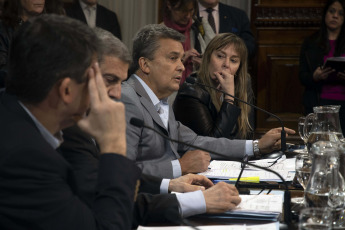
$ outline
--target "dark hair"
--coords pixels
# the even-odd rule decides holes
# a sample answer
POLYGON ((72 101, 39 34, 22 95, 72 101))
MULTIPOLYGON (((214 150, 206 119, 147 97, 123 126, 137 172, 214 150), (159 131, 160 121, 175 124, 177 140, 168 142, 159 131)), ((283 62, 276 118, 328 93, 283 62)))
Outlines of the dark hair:
MULTIPOLYGON (((1 16, 1 18, 4 24, 11 27, 15 28, 19 26, 21 21, 21 20, 20 16, 23 9, 21 4, 21 0, 5 0, 4 6, 3 13, 1 16)), ((47 13, 64 14, 63 4, 61 0, 45 0, 45 5, 43 13, 47 13)))
POLYGON ((16 32, 14 36, 10 47, 9 64, 9 79, 7 88, 8 92, 16 94, 21 101, 33 104, 42 102, 55 84, 62 79, 68 77, 79 83, 86 81, 85 72, 92 62, 97 56, 98 39, 92 29, 82 22, 64 16, 52 15, 46 14, 29 20, 20 27, 16 32))
POLYGON ((189 4, 191 2, 193 3, 194 13, 192 16, 194 18, 196 18, 198 13, 198 4, 197 0, 165 0, 164 3, 163 10, 164 8, 163 15, 169 18, 171 17, 171 12, 168 7, 168 5, 169 3, 171 7, 176 10, 182 10, 186 9, 188 3, 189 4))
MULTIPOLYGON (((328 40, 328 35, 327 26, 325 22, 326 15, 330 6, 336 2, 339 2, 342 6, 343 10, 345 10, 345 1, 343 0, 328 0, 324 8, 323 7, 323 12, 321 21, 321 25, 320 29, 316 34, 315 38, 317 42, 321 48, 324 52, 324 54, 326 54, 330 51, 330 46, 328 40)), ((343 53, 345 53, 345 23, 343 23, 341 29, 341 30, 338 36, 336 43, 334 56, 339 56, 343 53)))
POLYGON ((153 60, 155 53, 159 47, 159 40, 165 38, 172 39, 176 41, 183 42, 184 40, 184 35, 173 29, 169 28, 162 24, 149 24, 140 29, 137 33, 133 39, 132 57, 132 64, 129 71, 129 76, 134 73, 139 69, 139 59, 142 57, 148 58, 149 60, 153 60))

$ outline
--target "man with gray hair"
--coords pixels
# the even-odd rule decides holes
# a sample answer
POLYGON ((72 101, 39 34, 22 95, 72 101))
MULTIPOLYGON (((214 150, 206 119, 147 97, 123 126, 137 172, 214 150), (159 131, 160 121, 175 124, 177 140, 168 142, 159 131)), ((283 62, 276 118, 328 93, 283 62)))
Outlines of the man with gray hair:
MULTIPOLYGON (((167 98, 174 92, 178 90, 184 68, 181 60, 184 53, 182 45, 183 37, 180 33, 163 25, 147 25, 140 30, 134 38, 133 49, 133 62, 130 70, 132 74, 122 87, 122 101, 126 105, 127 136, 127 155, 130 159, 135 160, 137 165, 147 174, 167 178, 175 178, 188 173, 197 173, 206 171, 211 159, 222 159, 212 154, 198 150, 194 150, 187 144, 191 144, 202 148, 209 149, 227 156, 227 160, 232 159, 242 159, 246 154, 250 157, 254 156, 254 149, 259 151, 258 155, 271 152, 280 147, 280 128, 273 129, 268 132, 258 141, 246 140, 232 140, 225 138, 200 137, 190 129, 176 120, 171 108, 167 102, 167 98), (141 119, 147 125, 159 131, 173 139, 185 142, 186 144, 171 142, 149 129, 142 127, 135 127, 128 122, 133 118, 141 119)), ((294 130, 286 129, 287 134, 294 133, 294 130)))

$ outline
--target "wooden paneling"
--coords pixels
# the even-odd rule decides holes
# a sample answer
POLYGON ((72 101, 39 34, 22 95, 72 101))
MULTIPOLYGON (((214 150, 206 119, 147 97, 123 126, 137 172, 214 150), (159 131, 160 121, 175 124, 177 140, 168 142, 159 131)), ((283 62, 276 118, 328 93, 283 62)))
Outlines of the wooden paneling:
MULTIPOLYGON (((254 63, 254 81, 257 103, 258 106, 267 110, 280 117, 286 126, 297 130, 297 118, 303 114, 302 98, 303 90, 298 78, 300 48, 304 39, 316 31, 319 27, 323 7, 325 0, 263 0, 252 0, 252 29, 258 45, 257 54, 254 63)), ((280 125, 276 119, 257 110, 256 115, 256 133, 260 134, 272 128, 280 125)), ((299 137, 295 136, 296 140, 299 137)))

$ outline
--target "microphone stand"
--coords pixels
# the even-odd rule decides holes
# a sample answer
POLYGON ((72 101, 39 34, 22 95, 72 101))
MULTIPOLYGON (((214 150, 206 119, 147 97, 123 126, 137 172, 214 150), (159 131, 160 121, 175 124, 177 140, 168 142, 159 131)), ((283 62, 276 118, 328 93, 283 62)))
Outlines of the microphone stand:
MULTIPOLYGON (((273 170, 253 164, 249 162, 245 162, 244 160, 232 160, 238 162, 239 162, 244 165, 246 164, 272 173, 279 177, 279 178, 282 182, 283 183, 285 188, 284 197, 284 220, 287 225, 290 226, 291 224, 292 217, 291 216, 291 206, 290 208, 291 195, 287 184, 283 177, 278 173, 273 170)), ((144 127, 153 131, 161 136, 166 139, 173 142, 189 146, 190 147, 214 154, 222 157, 226 159, 228 158, 228 156, 201 147, 191 144, 183 142, 178 140, 172 139, 161 132, 157 130, 152 127, 146 125, 143 120, 134 117, 130 119, 130 124, 140 128, 144 127)), ((237 184, 240 185, 240 183, 237 184)))
POLYGON ((286 133, 284 129, 284 125, 282 120, 276 115, 265 110, 252 104, 240 99, 240 98, 237 97, 227 93, 224 91, 220 90, 215 87, 207 85, 197 82, 197 80, 193 77, 187 77, 186 80, 186 82, 191 84, 195 84, 213 89, 224 94, 233 98, 252 107, 265 113, 275 118, 279 121, 282 128, 281 133, 281 151, 284 152, 286 151, 286 133))

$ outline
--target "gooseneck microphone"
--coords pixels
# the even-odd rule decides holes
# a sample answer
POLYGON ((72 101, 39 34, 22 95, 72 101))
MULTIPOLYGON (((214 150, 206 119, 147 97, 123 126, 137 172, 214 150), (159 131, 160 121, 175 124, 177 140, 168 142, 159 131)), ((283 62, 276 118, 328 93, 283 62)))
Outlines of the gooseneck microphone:
POLYGON ((200 83, 193 77, 187 77, 186 80, 187 83, 200 85, 201 86, 207 87, 222 93, 235 99, 250 106, 251 107, 261 111, 277 119, 280 123, 282 128, 281 133, 281 151, 284 152, 285 152, 286 148, 286 133, 284 129, 284 125, 282 120, 276 115, 265 110, 252 104, 245 101, 237 97, 227 93, 225 91, 218 89, 215 87, 207 85, 200 83))
MULTIPOLYGON (((291 197, 289 189, 287 184, 283 177, 278 173, 273 170, 253 164, 249 162, 246 162, 246 160, 231 160, 234 161, 239 162, 244 165, 246 164, 269 172, 274 174, 279 177, 279 178, 282 182, 283 183, 285 188, 284 197, 284 220, 288 226, 291 224, 291 209, 290 205, 291 197)), ((167 140, 177 143, 181 144, 197 149, 214 154, 215 155, 223 157, 224 159, 228 159, 230 157, 223 154, 213 151, 194 145, 181 141, 173 139, 169 137, 163 133, 145 124, 143 120, 134 117, 130 119, 130 124, 140 128, 146 128, 151 130, 158 134, 167 140)), ((245 187, 247 186, 239 186, 242 184, 238 182, 237 182, 239 187, 245 187)))

